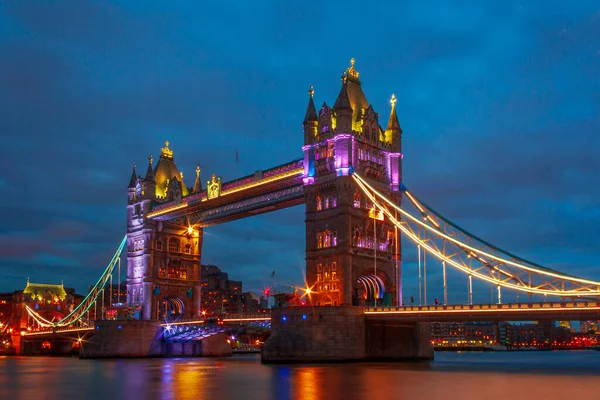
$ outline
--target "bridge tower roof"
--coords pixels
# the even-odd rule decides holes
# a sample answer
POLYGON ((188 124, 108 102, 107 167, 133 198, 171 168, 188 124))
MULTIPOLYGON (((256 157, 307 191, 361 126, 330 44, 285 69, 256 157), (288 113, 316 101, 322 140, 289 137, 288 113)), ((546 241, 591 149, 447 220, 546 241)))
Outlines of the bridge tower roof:
POLYGON ((342 87, 334 105, 332 109, 336 110, 350 107, 352 110, 352 119, 353 123, 359 120, 363 113, 369 106, 369 104, 362 89, 361 82, 359 79, 359 72, 354 67, 355 63, 355 59, 351 58, 351 66, 346 69, 342 74, 341 78, 342 82, 342 87))
POLYGON ((164 148, 162 148, 160 157, 154 169, 154 177, 156 184, 155 192, 157 197, 162 198, 166 198, 167 192, 168 182, 174 179, 178 181, 181 185, 181 194, 186 197, 189 193, 188 189, 183 181, 181 172, 178 169, 174 161, 173 152, 169 147, 169 143, 167 140, 164 148))

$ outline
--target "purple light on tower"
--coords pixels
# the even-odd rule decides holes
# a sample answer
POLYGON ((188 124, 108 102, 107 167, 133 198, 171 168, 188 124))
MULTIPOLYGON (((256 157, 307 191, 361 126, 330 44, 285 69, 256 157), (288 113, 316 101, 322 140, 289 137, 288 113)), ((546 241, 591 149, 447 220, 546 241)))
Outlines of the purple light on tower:
POLYGON ((401 161, 403 157, 403 153, 387 153, 388 162, 388 166, 387 170, 390 183, 390 187, 392 191, 398 191, 400 187, 401 161))
POLYGON ((333 138, 335 151, 335 167, 337 176, 345 176, 349 175, 352 169, 351 160, 352 155, 353 151, 353 143, 354 139, 352 134, 338 134, 333 138))

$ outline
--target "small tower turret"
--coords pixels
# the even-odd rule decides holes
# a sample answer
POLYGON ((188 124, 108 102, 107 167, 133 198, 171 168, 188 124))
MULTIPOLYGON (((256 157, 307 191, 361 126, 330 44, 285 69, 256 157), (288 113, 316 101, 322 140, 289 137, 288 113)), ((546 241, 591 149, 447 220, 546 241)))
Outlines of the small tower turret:
POLYGON ((196 178, 195 183, 193 189, 193 193, 197 193, 201 191, 202 191, 201 176, 200 178, 201 169, 199 165, 197 165, 196 168, 196 178))
POLYGON ((136 185, 137 181, 136 166, 134 161, 132 164, 132 174, 129 182, 128 189, 128 200, 130 203, 134 201, 136 196, 136 185))
POLYGON ((391 108, 390 116, 389 118, 387 127, 385 131, 385 141, 391 144, 392 151, 397 152, 401 152, 401 137, 402 131, 398 119, 396 112, 395 106, 397 99, 393 93, 390 100, 391 108))
POLYGON ((151 154, 148 158, 149 162, 145 178, 144 177, 145 185, 145 194, 144 192, 145 197, 150 199, 154 199, 155 195, 156 185, 153 169, 153 158, 151 154))
POLYGON ((318 119, 313 99, 314 93, 313 85, 310 85, 309 92, 309 101, 305 115, 303 123, 305 140, 303 141, 306 143, 312 142, 318 135, 317 125, 318 127, 318 119))
POLYGON ((347 91, 347 75, 345 72, 342 76, 342 80, 343 82, 342 87, 332 109, 335 113, 336 117, 336 132, 350 133, 352 130, 352 115, 353 111, 350 102, 347 91))

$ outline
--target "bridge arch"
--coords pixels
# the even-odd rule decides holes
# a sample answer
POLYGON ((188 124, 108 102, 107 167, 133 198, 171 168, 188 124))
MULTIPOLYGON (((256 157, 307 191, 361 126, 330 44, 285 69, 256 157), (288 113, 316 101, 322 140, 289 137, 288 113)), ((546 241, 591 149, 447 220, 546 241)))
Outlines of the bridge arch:
POLYGON ((182 318, 184 317, 186 307, 185 306, 185 301, 179 297, 175 296, 165 296, 158 301, 158 319, 162 321, 166 320, 170 321, 182 318))

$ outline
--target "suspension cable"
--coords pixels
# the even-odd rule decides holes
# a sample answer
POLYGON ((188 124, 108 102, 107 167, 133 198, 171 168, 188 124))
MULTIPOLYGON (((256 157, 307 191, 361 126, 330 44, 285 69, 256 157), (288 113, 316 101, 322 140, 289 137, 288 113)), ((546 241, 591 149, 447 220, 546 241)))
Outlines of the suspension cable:
MULTIPOLYGON (((460 264, 447 255, 440 253, 440 251, 421 239, 403 223, 394 218, 390 211, 379 203, 375 197, 376 195, 395 208, 409 219, 430 231, 434 232, 439 236, 444 238, 456 244, 461 248, 467 248, 473 251, 473 255, 476 252, 488 254, 469 245, 463 243, 426 224, 423 223, 409 213, 401 209, 380 193, 379 193, 355 173, 353 177, 357 183, 366 195, 383 210, 393 224, 395 225, 414 242, 422 247, 441 260, 470 275, 475 275, 478 279, 524 292, 556 295, 563 296, 600 295, 600 290, 590 290, 583 292, 579 290, 555 290, 541 289, 532 286, 526 287, 504 281, 499 281, 499 278, 490 278, 469 267, 460 264)), ((517 267, 548 275, 548 272, 510 262, 499 257, 487 254, 490 257, 513 265, 517 267)), ((600 285, 600 283, 577 278, 576 282, 583 282, 595 285, 600 285)), ((562 279, 573 280, 573 278, 552 274, 554 276, 562 279)), ((472 297, 472 289, 470 289, 470 294, 472 297)))

